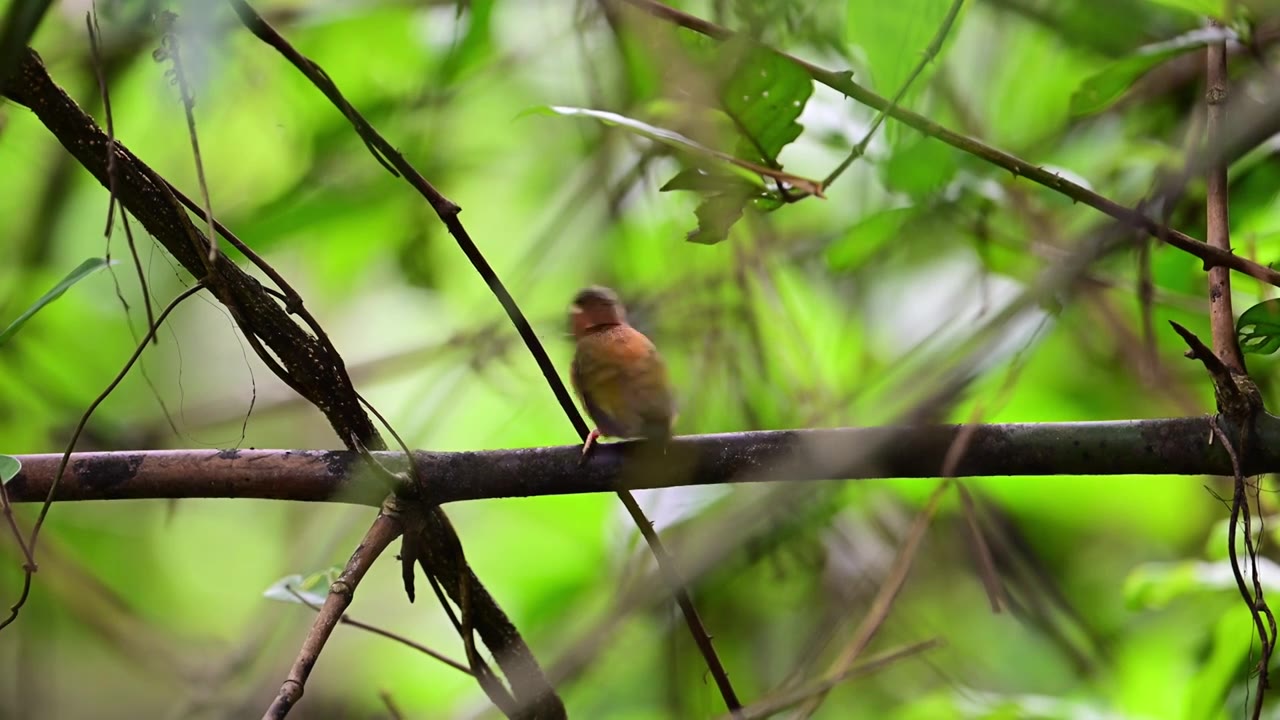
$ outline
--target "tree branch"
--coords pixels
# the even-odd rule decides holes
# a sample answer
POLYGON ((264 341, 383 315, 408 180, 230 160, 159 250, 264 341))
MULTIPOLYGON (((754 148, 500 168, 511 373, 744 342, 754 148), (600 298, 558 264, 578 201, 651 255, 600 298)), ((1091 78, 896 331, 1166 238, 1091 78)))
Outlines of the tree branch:
MULTIPOLYGON (((1208 270, 1212 345, 1217 357, 1234 373, 1245 373, 1244 360, 1237 340, 1232 303, 1229 271, 1223 267, 1215 267, 1208 270)), ((1227 71, 1225 41, 1209 44, 1206 50, 1206 120, 1205 129, 1206 143, 1210 153, 1219 154, 1226 130, 1226 110, 1229 82, 1227 71)), ((1228 253, 1232 252, 1229 231, 1229 200, 1227 162, 1215 162, 1208 167, 1206 173, 1206 240, 1209 245, 1228 253)))
POLYGON ((302 697, 306 681, 319 658, 320 653, 336 625, 341 621, 354 596, 355 588, 376 559, 394 539, 400 536, 402 528, 394 508, 386 508, 376 519, 354 552, 340 576, 332 583, 324 602, 278 694, 264 715, 264 720, 272 720, 285 717, 296 702, 302 697))
MULTIPOLYGON (((757 482, 802 482, 811 480, 939 477, 947 452, 964 425, 915 426, 764 431, 678 437, 670 444, 662 473, 622 471, 644 461, 644 443, 602 444, 581 468, 577 445, 470 452, 417 452, 415 461, 431 485, 422 489, 428 502, 444 503, 507 497, 531 497, 664 487, 757 482), (847 449, 860 446, 879 448, 870 457, 856 457, 847 449), (785 460, 785 477, 776 468, 785 460)), ((346 451, 286 450, 201 450, 75 453, 57 492, 58 501, 179 498, 248 498, 379 505, 385 494, 385 480, 362 471, 359 454, 346 451)), ((1233 475, 1231 459, 1220 443, 1210 443, 1210 417, 1074 423, 972 425, 968 449, 956 465, 954 477, 1077 475, 1233 475)), ((12 502, 36 502, 44 499, 61 454, 19 455, 23 468, 7 487, 12 502)), ((1244 473, 1280 472, 1280 417, 1259 415, 1247 457, 1241 458, 1244 473)), ((403 461, 401 453, 374 453, 382 463, 394 468, 403 461)))

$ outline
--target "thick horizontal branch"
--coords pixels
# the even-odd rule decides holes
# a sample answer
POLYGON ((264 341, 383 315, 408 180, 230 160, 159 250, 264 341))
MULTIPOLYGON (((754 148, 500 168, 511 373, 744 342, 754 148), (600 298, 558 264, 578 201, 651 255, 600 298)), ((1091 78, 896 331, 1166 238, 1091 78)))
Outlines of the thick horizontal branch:
MULTIPOLYGON (((688 485, 845 479, 937 477, 962 425, 935 425, 908 427, 809 429, 687 436, 674 439, 665 452, 636 441, 598 446, 588 463, 580 466, 578 445, 504 450, 417 453, 417 462, 428 484, 419 492, 438 503, 495 498, 572 494, 688 485)), ((56 500, 195 498, 245 498, 352 503, 379 506, 387 490, 385 477, 368 472, 355 453, 341 451, 281 450, 168 450, 74 454, 56 500)), ((955 471, 955 476, 1172 474, 1177 475, 1232 475, 1230 460, 1220 443, 1212 443, 1208 416, 1185 418, 1104 422, 976 425, 955 471)), ((7 486, 14 502, 42 501, 58 466, 59 454, 19 456, 24 468, 7 486)), ((1245 473, 1280 472, 1280 419, 1267 415, 1258 419, 1253 453, 1245 459, 1245 473)), ((390 468, 403 461, 399 453, 375 453, 390 468)))

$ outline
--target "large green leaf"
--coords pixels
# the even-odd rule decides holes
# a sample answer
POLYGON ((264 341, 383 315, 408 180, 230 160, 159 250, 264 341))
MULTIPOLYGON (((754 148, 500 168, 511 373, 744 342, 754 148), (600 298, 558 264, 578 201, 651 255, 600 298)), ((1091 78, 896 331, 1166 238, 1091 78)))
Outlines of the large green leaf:
POLYGON ((0 346, 5 345, 29 319, 46 306, 58 298, 72 286, 81 280, 99 270, 113 264, 101 258, 90 258, 83 262, 40 298, 0 333, 0 346))
POLYGON ((1256 304, 1244 312, 1237 321, 1237 333, 1240 346, 1245 353, 1262 354, 1271 354, 1280 348, 1280 299, 1273 299, 1256 304))
POLYGON ((1172 58, 1212 43, 1235 38, 1236 34, 1229 29, 1216 27, 1198 29, 1167 41, 1139 48, 1134 54, 1111 63, 1106 68, 1084 80, 1071 98, 1071 112, 1076 115, 1097 112, 1109 106, 1123 95, 1140 77, 1153 68, 1172 58))
MULTIPOLYGON (((952 0, 896 0, 892 3, 881 0, 849 0, 847 7, 846 35, 849 42, 861 49, 870 76, 869 83, 880 94, 892 97, 909 76, 941 26, 952 4, 952 0)), ((903 104, 907 106, 926 84, 917 80, 903 99, 903 104)), ((949 38, 958 35, 958 25, 952 28, 949 38)))
POLYGON ((721 108, 732 119, 741 135, 736 152, 738 157, 769 166, 777 166, 777 156, 784 147, 799 137, 803 129, 797 121, 813 91, 813 81, 803 69, 771 50, 745 39, 734 39, 723 48, 724 56, 736 59, 733 72, 722 85, 720 94, 721 108))

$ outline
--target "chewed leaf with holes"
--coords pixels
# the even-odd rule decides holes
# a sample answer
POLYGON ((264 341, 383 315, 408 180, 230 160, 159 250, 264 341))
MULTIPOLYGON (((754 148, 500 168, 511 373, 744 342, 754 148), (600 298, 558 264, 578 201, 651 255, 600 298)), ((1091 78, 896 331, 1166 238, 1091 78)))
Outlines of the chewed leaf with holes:
POLYGON ((1240 346, 1245 353, 1262 354, 1271 354, 1280 348, 1280 299, 1272 299, 1255 305, 1244 312, 1237 321, 1237 333, 1240 346))
POLYGON ((724 56, 736 59, 733 72, 722 85, 720 94, 721 108, 733 121, 740 135, 735 155, 743 159, 772 167, 778 167, 777 156, 784 147, 798 138, 803 129, 797 121, 813 91, 813 81, 803 69, 771 50, 745 39, 735 39, 725 46, 724 56))

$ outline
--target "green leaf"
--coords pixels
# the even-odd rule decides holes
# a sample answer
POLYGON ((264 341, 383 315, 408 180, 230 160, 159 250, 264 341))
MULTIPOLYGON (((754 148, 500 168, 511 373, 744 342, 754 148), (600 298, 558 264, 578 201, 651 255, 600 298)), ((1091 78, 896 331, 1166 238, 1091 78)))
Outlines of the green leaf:
MULTIPOLYGON (((870 78, 863 78, 879 93, 888 97, 895 95, 922 57, 950 9, 951 0, 848 0, 846 38, 849 43, 861 49, 870 78)), ((928 84, 926 74, 916 80, 901 101, 909 108, 913 100, 928 84)), ((950 30, 947 43, 930 67, 936 67, 959 33, 963 15, 950 30)))
POLYGON ((1272 299, 1255 305, 1244 312, 1237 321, 1236 329, 1240 346, 1243 352, 1255 354, 1271 354, 1280 348, 1280 299, 1272 299))
POLYGON ((6 484, 20 472, 22 466, 20 460, 12 456, 0 454, 0 485, 6 484))
POLYGON ((1167 41, 1142 47, 1133 54, 1110 64, 1099 72, 1085 79, 1071 98, 1070 110, 1073 115, 1085 115, 1105 109, 1122 96, 1140 77, 1153 68, 1172 58, 1215 42, 1235 39, 1237 34, 1227 28, 1202 28, 1179 36, 1167 41))
POLYGON ((904 141, 901 146, 895 148, 887 162, 883 166, 883 177, 886 185, 889 189, 907 194, 914 198, 920 198, 940 190, 954 175, 958 166, 956 151, 940 141, 918 134, 914 142, 904 141))
POLYGON ((853 270, 861 266, 865 260, 879 252, 886 242, 895 237, 909 220, 920 213, 920 209, 915 207, 902 207, 880 211, 865 218, 849 229, 845 236, 829 245, 826 251, 826 259, 829 267, 837 271, 846 271, 853 270))
POLYGON ((264 591, 264 597, 278 601, 299 604, 309 604, 318 606, 323 604, 327 595, 328 586, 337 575, 340 570, 335 567, 305 577, 299 574, 294 574, 286 576, 277 581, 264 591), (323 588, 324 592, 314 592, 317 587, 323 588))
POLYGON ((749 182, 737 175, 713 172, 699 168, 690 168, 681 171, 659 188, 659 192, 680 191, 691 191, 709 193, 741 192, 745 190, 752 193, 763 191, 760 187, 754 183, 749 182))
POLYGON ((698 220, 698 227, 686 235, 687 241, 702 244, 716 244, 727 239, 729 230, 741 217, 745 208, 745 198, 731 194, 710 196, 696 208, 695 213, 698 220))
POLYGON ((29 319, 46 306, 58 298, 72 286, 86 277, 114 262, 109 263, 101 258, 90 258, 83 262, 40 298, 29 308, 0 333, 0 346, 5 345, 29 319))
POLYGON ((740 36, 724 46, 724 56, 736 59, 734 71, 721 87, 720 98, 723 111, 732 118, 741 136, 736 153, 738 157, 769 166, 778 167, 777 156, 783 148, 799 137, 803 128, 797 121, 813 91, 813 80, 803 69, 771 50, 740 36))

